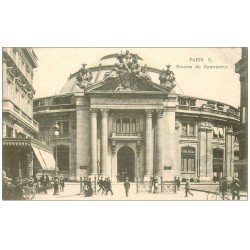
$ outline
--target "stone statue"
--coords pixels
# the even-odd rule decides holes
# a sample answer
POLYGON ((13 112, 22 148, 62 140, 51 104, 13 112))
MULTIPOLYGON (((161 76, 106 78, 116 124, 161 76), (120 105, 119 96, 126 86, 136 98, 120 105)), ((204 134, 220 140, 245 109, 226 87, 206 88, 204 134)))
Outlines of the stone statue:
POLYGON ((104 77, 104 81, 108 80, 109 79, 117 79, 118 83, 118 85, 116 89, 116 91, 135 91, 137 88, 136 83, 137 85, 137 78, 143 79, 147 81, 151 81, 151 79, 147 72, 147 67, 146 65, 142 67, 140 66, 139 61, 143 59, 137 54, 133 54, 128 51, 130 50, 126 50, 126 51, 127 52, 114 55, 118 60, 118 63, 115 64, 110 70, 110 71, 105 73, 104 77))
POLYGON ((88 85, 92 84, 90 83, 93 78, 92 72, 88 69, 86 67, 87 64, 86 63, 82 63, 82 68, 78 71, 78 75, 76 77, 77 82, 76 83, 79 87, 84 89, 84 88, 88 87, 88 85))
POLYGON ((167 67, 167 69, 162 69, 162 70, 159 76, 160 84, 165 85, 168 87, 173 88, 176 86, 175 81, 175 74, 170 69, 171 65, 166 65, 167 67))

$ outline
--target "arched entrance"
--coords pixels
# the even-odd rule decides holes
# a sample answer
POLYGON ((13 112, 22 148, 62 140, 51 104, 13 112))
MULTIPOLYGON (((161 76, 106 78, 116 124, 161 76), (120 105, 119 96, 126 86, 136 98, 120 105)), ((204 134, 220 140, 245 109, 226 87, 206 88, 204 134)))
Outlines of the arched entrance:
POLYGON ((133 149, 127 146, 124 146, 120 148, 117 154, 117 175, 118 175, 120 180, 123 181, 124 181, 125 177, 128 177, 130 181, 134 181, 135 173, 135 155, 133 149))

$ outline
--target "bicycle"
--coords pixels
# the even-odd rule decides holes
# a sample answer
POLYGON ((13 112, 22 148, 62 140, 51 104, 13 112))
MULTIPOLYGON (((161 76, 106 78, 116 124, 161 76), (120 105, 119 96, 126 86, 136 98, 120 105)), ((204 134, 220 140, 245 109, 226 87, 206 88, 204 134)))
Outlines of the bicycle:
MULTIPOLYGON (((223 196, 221 191, 220 191, 219 187, 217 188, 216 189, 214 193, 208 193, 207 196, 207 200, 217 200, 218 198, 218 197, 222 200, 223 200, 223 196)), ((230 196, 229 192, 227 191, 226 191, 224 196, 224 200, 230 200, 229 196, 230 196)))
POLYGON ((25 200, 30 200, 34 199, 34 198, 36 195, 36 190, 37 188, 35 183, 34 185, 34 181, 29 179, 24 179, 20 181, 20 185, 22 193, 22 198, 25 200))

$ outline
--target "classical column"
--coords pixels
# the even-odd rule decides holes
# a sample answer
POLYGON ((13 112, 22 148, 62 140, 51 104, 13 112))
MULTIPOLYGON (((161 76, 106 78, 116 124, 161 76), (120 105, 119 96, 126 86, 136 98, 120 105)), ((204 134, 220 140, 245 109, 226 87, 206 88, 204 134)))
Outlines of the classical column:
POLYGON ((153 142, 152 123, 152 114, 153 110, 148 109, 147 111, 146 109, 146 140, 145 151, 146 159, 145 172, 144 179, 151 179, 149 178, 153 176, 153 142))
POLYGON ((162 152, 163 134, 163 124, 162 120, 163 116, 163 110, 159 109, 160 110, 156 110, 157 118, 156 138, 156 152, 157 160, 156 173, 158 177, 161 177, 162 175, 163 164, 162 157, 162 152))
POLYGON ((89 173, 93 176, 96 176, 97 174, 97 110, 93 109, 89 110, 91 111, 91 173, 89 173))
POLYGON ((31 177, 33 174, 33 152, 31 151, 27 153, 27 177, 31 177))
POLYGON ((107 158, 108 154, 108 109, 101 109, 102 116, 101 127, 101 170, 100 172, 102 176, 107 176, 108 174, 107 158))
POLYGON ((233 129, 230 127, 229 126, 226 130, 225 151, 225 164, 226 162, 225 170, 223 174, 225 176, 227 176, 228 180, 231 180, 233 176, 234 169, 233 168, 233 164, 232 151, 234 150, 233 147, 232 137, 233 133, 233 129))
POLYGON ((212 160, 212 125, 207 122, 201 122, 199 126, 199 139, 198 143, 199 147, 198 151, 199 153, 198 157, 199 163, 198 165, 199 171, 200 180, 212 180, 212 173, 213 169, 212 160))

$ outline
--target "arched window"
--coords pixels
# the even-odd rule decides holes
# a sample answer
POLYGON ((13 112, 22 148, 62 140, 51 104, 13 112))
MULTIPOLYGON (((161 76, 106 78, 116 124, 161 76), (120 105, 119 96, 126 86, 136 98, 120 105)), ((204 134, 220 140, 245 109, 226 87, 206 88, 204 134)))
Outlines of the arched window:
POLYGON ((115 132, 126 133, 140 132, 139 131, 139 125, 137 119, 133 117, 118 117, 116 118, 115 119, 115 125, 114 123, 115 132))
MULTIPOLYGON (((69 146, 63 145, 58 145, 57 148, 57 164, 59 171, 69 171, 69 146)), ((56 160, 56 146, 54 149, 54 157, 56 160)))
POLYGON ((182 147, 181 152, 181 171, 184 172, 195 172, 195 148, 191 147, 182 147))

